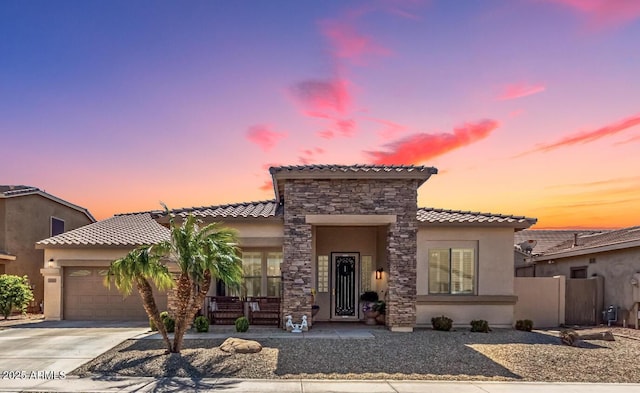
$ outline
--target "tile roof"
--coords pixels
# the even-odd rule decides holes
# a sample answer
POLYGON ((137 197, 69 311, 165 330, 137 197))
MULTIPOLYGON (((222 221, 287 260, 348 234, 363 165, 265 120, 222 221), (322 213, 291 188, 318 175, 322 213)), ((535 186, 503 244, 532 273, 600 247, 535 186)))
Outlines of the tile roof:
POLYGON ((59 246, 136 246, 140 245, 153 244, 170 239, 170 235, 169 230, 158 223, 153 219, 150 213, 136 213, 138 214, 119 215, 75 229, 47 239, 42 240, 36 243, 37 248, 47 248, 59 246))
POLYGON ((572 241, 576 233, 583 235, 590 235, 608 232, 608 230, 592 230, 578 229, 556 230, 544 230, 528 229, 514 233, 514 244, 519 244, 533 239, 536 243, 532 250, 532 254, 542 254, 564 242, 571 240, 572 241))
POLYGON ((36 187, 21 185, 0 185, 0 199, 17 197, 29 195, 39 195, 46 198, 81 212, 85 214, 92 222, 97 221, 87 209, 64 200, 48 193, 47 192, 36 187))
POLYGON ((181 217, 186 217, 189 213, 197 217, 230 218, 268 218, 283 214, 274 199, 266 201, 261 201, 231 204, 175 209, 172 210, 173 213, 181 217))
POLYGON ((437 174, 437 169, 433 167, 408 165, 370 165, 358 164, 356 165, 297 165, 272 167, 269 169, 272 174, 284 172, 298 172, 302 171, 307 172, 341 172, 346 173, 354 172, 389 173, 412 172, 426 172, 432 174, 437 174))
POLYGON ((440 224, 498 224, 512 226, 518 228, 527 228, 537 222, 537 218, 531 218, 523 216, 506 215, 456 210, 450 210, 431 208, 419 208, 417 214, 418 221, 423 223, 440 224))
POLYGON ((547 250, 545 256, 553 254, 557 254, 567 252, 578 252, 582 251, 586 252, 600 247, 613 246, 621 246, 623 247, 629 243, 636 242, 640 242, 640 226, 634 226, 616 230, 607 231, 600 233, 582 233, 578 235, 577 244, 575 246, 573 237, 547 250))
MULTIPOLYGON (((44 248, 78 246, 134 246, 155 243, 169 239, 169 230, 155 220, 165 217, 164 211, 156 210, 145 212, 122 214, 37 242, 37 248, 44 248)), ((502 215, 427 208, 418 209, 417 218, 419 222, 434 224, 476 224, 496 226, 507 226, 517 228, 526 228, 535 223, 536 219, 519 216, 502 215)), ((190 213, 197 217, 218 219, 241 218, 267 218, 282 217, 283 211, 274 200, 177 209, 170 210, 178 216, 185 217, 190 213)))
POLYGON ((21 185, 0 185, 0 196, 8 197, 23 194, 33 193, 41 190, 35 187, 22 185, 21 185))

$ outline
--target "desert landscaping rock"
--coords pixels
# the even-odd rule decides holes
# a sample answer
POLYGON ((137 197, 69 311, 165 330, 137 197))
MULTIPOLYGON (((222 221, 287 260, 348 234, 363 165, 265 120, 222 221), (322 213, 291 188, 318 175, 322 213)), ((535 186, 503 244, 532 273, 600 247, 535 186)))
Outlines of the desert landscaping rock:
POLYGON ((223 342, 220 346, 220 350, 230 353, 241 353, 243 354, 260 352, 262 350, 262 346, 256 341, 237 338, 230 337, 223 342))
POLYGON ((525 332, 507 329, 496 329, 488 334, 470 333, 468 328, 450 332, 419 330, 411 334, 393 333, 382 330, 374 331, 375 339, 346 340, 342 339, 257 339, 263 348, 260 352, 241 355, 224 352, 218 347, 224 340, 186 340, 182 355, 165 355, 162 340, 128 340, 74 371, 73 375, 138 376, 161 377, 283 379, 389 379, 440 380, 584 382, 617 382, 640 383, 640 368, 633 359, 640 359, 640 333, 630 329, 613 329, 617 341, 581 342, 576 348, 562 345, 557 331, 525 332))

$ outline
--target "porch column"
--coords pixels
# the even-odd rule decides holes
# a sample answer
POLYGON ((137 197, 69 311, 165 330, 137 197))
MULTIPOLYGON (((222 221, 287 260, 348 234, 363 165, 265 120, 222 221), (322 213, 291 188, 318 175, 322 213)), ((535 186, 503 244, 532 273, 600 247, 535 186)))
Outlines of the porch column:
POLYGON ((387 257, 389 272, 388 284, 387 325, 391 331, 404 332, 411 332, 416 324, 416 280, 417 225, 414 219, 410 219, 406 217, 398 216, 398 222, 389 226, 387 237, 387 257))
POLYGON ((293 203, 291 208, 285 210, 284 221, 284 230, 282 272, 282 318, 291 315, 294 323, 299 323, 303 315, 307 315, 307 323, 310 328, 312 324, 311 314, 312 262, 312 225, 305 223, 304 212, 297 212, 293 203))

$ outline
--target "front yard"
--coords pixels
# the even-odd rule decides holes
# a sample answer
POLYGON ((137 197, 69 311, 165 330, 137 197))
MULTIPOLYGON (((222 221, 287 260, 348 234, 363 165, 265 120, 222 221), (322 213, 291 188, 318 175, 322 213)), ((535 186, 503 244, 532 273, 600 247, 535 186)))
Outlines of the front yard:
POLYGON ((640 369, 636 363, 640 356, 640 336, 637 331, 626 329, 614 329, 616 342, 595 341, 585 342, 578 347, 563 346, 553 332, 538 331, 530 333, 506 329, 497 329, 490 333, 472 333, 465 329, 449 332, 441 332, 425 329, 408 334, 394 333, 383 330, 372 331, 376 339, 361 339, 281 338, 257 339, 263 346, 263 351, 255 354, 229 354, 217 349, 223 339, 185 340, 185 348, 181 355, 165 355, 162 341, 149 339, 128 340, 72 372, 78 376, 103 375, 209 378, 235 378, 286 379, 293 378, 326 379, 417 379, 440 380, 505 380, 573 382, 623 382, 640 383, 640 369))

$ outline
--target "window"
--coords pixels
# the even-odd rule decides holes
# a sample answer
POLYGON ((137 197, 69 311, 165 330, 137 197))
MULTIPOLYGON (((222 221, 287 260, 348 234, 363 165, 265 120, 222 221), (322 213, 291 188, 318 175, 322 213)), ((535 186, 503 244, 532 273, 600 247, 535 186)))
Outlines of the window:
POLYGON ((55 236, 64 233, 64 220, 53 217, 51 217, 50 224, 50 232, 51 236, 55 236))
POLYGON ((262 296, 261 284, 262 282, 262 253, 258 252, 243 252, 242 255, 243 277, 243 288, 244 286, 246 296, 262 296))
POLYGON ((373 269, 372 265, 372 256, 361 256, 361 292, 371 291, 372 289, 371 281, 373 269))
POLYGON ((575 279, 586 279, 588 276, 588 269, 585 265, 580 267, 571 267, 570 270, 570 278, 575 279))
POLYGON ((475 253, 474 249, 453 248, 436 248, 434 249, 429 249, 428 255, 429 261, 429 294, 475 294, 475 253))
POLYGON ((242 253, 243 280, 241 284, 241 289, 225 288, 221 286, 216 287, 218 295, 225 294, 232 296, 245 296, 249 297, 266 296, 270 296, 281 297, 281 265, 283 257, 282 252, 276 252, 249 251, 242 253))
POLYGON ((267 296, 281 297, 281 265, 283 257, 282 252, 268 252, 267 255, 267 296))
POLYGON ((318 256, 317 277, 317 293, 324 293, 329 291, 329 256, 325 255, 318 256))

